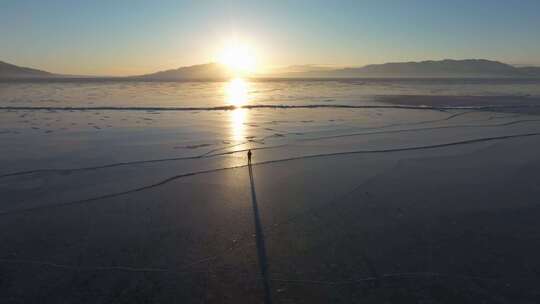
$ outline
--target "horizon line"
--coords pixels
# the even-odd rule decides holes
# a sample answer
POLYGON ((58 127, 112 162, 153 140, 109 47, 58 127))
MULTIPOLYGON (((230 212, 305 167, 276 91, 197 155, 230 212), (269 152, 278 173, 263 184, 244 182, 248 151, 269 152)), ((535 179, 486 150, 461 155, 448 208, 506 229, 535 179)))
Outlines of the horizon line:
MULTIPOLYGON (((393 61, 389 61, 377 63, 371 63, 360 65, 344 65, 325 63, 306 63, 283 65, 273 65, 262 68, 262 70, 273 70, 290 68, 295 67, 310 67, 317 68, 340 69, 353 69, 362 68, 373 65, 378 65, 404 63, 418 63, 429 62, 452 61, 466 61, 470 60, 487 61, 502 63, 516 68, 533 67, 540 67, 540 63, 512 63, 494 59, 478 58, 462 58, 458 59, 452 58, 443 58, 441 59, 429 59, 415 60, 393 61)), ((52 74, 54 76, 74 78, 109 78, 113 79, 126 78, 136 78, 167 71, 172 71, 184 68, 216 64, 223 65, 223 64, 214 60, 201 63, 197 63, 151 71, 140 74, 124 74, 120 75, 108 74, 77 74, 56 72, 35 67, 8 62, 0 59, 0 63, 15 66, 19 68, 31 69, 52 74)), ((265 71, 267 72, 254 72, 244 78, 264 78, 277 73, 265 71)), ((358 77, 361 78, 370 78, 368 77, 358 77)), ((296 72, 288 72, 292 73, 296 72)))

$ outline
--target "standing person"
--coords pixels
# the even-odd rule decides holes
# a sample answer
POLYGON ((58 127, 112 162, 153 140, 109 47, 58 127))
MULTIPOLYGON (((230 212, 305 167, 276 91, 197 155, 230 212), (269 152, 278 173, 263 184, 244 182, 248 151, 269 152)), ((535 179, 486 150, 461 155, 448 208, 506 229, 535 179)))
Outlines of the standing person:
POLYGON ((251 164, 251 159, 252 153, 250 148, 247 153, 248 160, 248 164, 251 164))

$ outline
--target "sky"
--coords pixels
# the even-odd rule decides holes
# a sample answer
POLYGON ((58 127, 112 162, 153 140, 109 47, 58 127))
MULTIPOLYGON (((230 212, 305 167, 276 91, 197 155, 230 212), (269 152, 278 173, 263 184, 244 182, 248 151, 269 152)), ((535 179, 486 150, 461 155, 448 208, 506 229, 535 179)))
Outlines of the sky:
POLYGON ((0 0, 0 61, 42 69, 57 73, 84 75, 133 75, 215 61, 231 41, 248 45, 254 54, 260 67, 271 67, 308 64, 340 66, 360 66, 373 63, 446 59, 482 58, 523 65, 540 65, 540 0, 534 0, 425 0, 279 1, 178 1, 101 0, 87 1, 57 0, 0 0))

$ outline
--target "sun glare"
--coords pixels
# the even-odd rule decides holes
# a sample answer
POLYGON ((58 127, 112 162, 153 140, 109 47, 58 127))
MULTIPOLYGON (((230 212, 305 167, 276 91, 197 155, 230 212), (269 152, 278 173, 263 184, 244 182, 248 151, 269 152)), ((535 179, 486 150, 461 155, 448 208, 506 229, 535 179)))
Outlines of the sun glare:
POLYGON ((227 82, 225 89, 226 99, 227 103, 236 107, 240 107, 244 105, 248 102, 249 97, 248 92, 248 85, 246 81, 240 78, 236 78, 227 82))
POLYGON ((245 45, 235 44, 227 47, 222 53, 219 59, 219 62, 227 66, 233 73, 238 74, 248 74, 254 72, 256 69, 256 60, 253 49, 245 45))

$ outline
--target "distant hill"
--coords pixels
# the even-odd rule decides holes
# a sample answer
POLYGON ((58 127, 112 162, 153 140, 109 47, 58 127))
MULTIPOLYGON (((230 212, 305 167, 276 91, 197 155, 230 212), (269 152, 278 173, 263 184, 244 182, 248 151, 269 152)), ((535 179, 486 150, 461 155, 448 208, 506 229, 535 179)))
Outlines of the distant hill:
POLYGON ((368 65, 363 67, 353 68, 346 68, 326 70, 317 70, 298 72, 285 73, 277 76, 284 77, 307 77, 350 78, 373 77, 385 77, 389 78, 394 77, 414 77, 418 78, 431 77, 540 77, 540 68, 531 67, 517 68, 513 66, 499 62, 481 59, 453 60, 448 59, 439 61, 405 62, 378 64, 368 65))
POLYGON ((56 77, 59 75, 54 74, 44 71, 25 67, 21 67, 0 61, 0 79, 13 78, 13 79, 28 78, 37 78, 52 77, 56 77))
POLYGON ((144 75, 129 77, 132 78, 150 80, 184 80, 188 79, 195 80, 226 79, 230 78, 232 76, 230 71, 224 66, 220 64, 216 63, 206 63, 208 64, 203 64, 184 67, 144 75))

